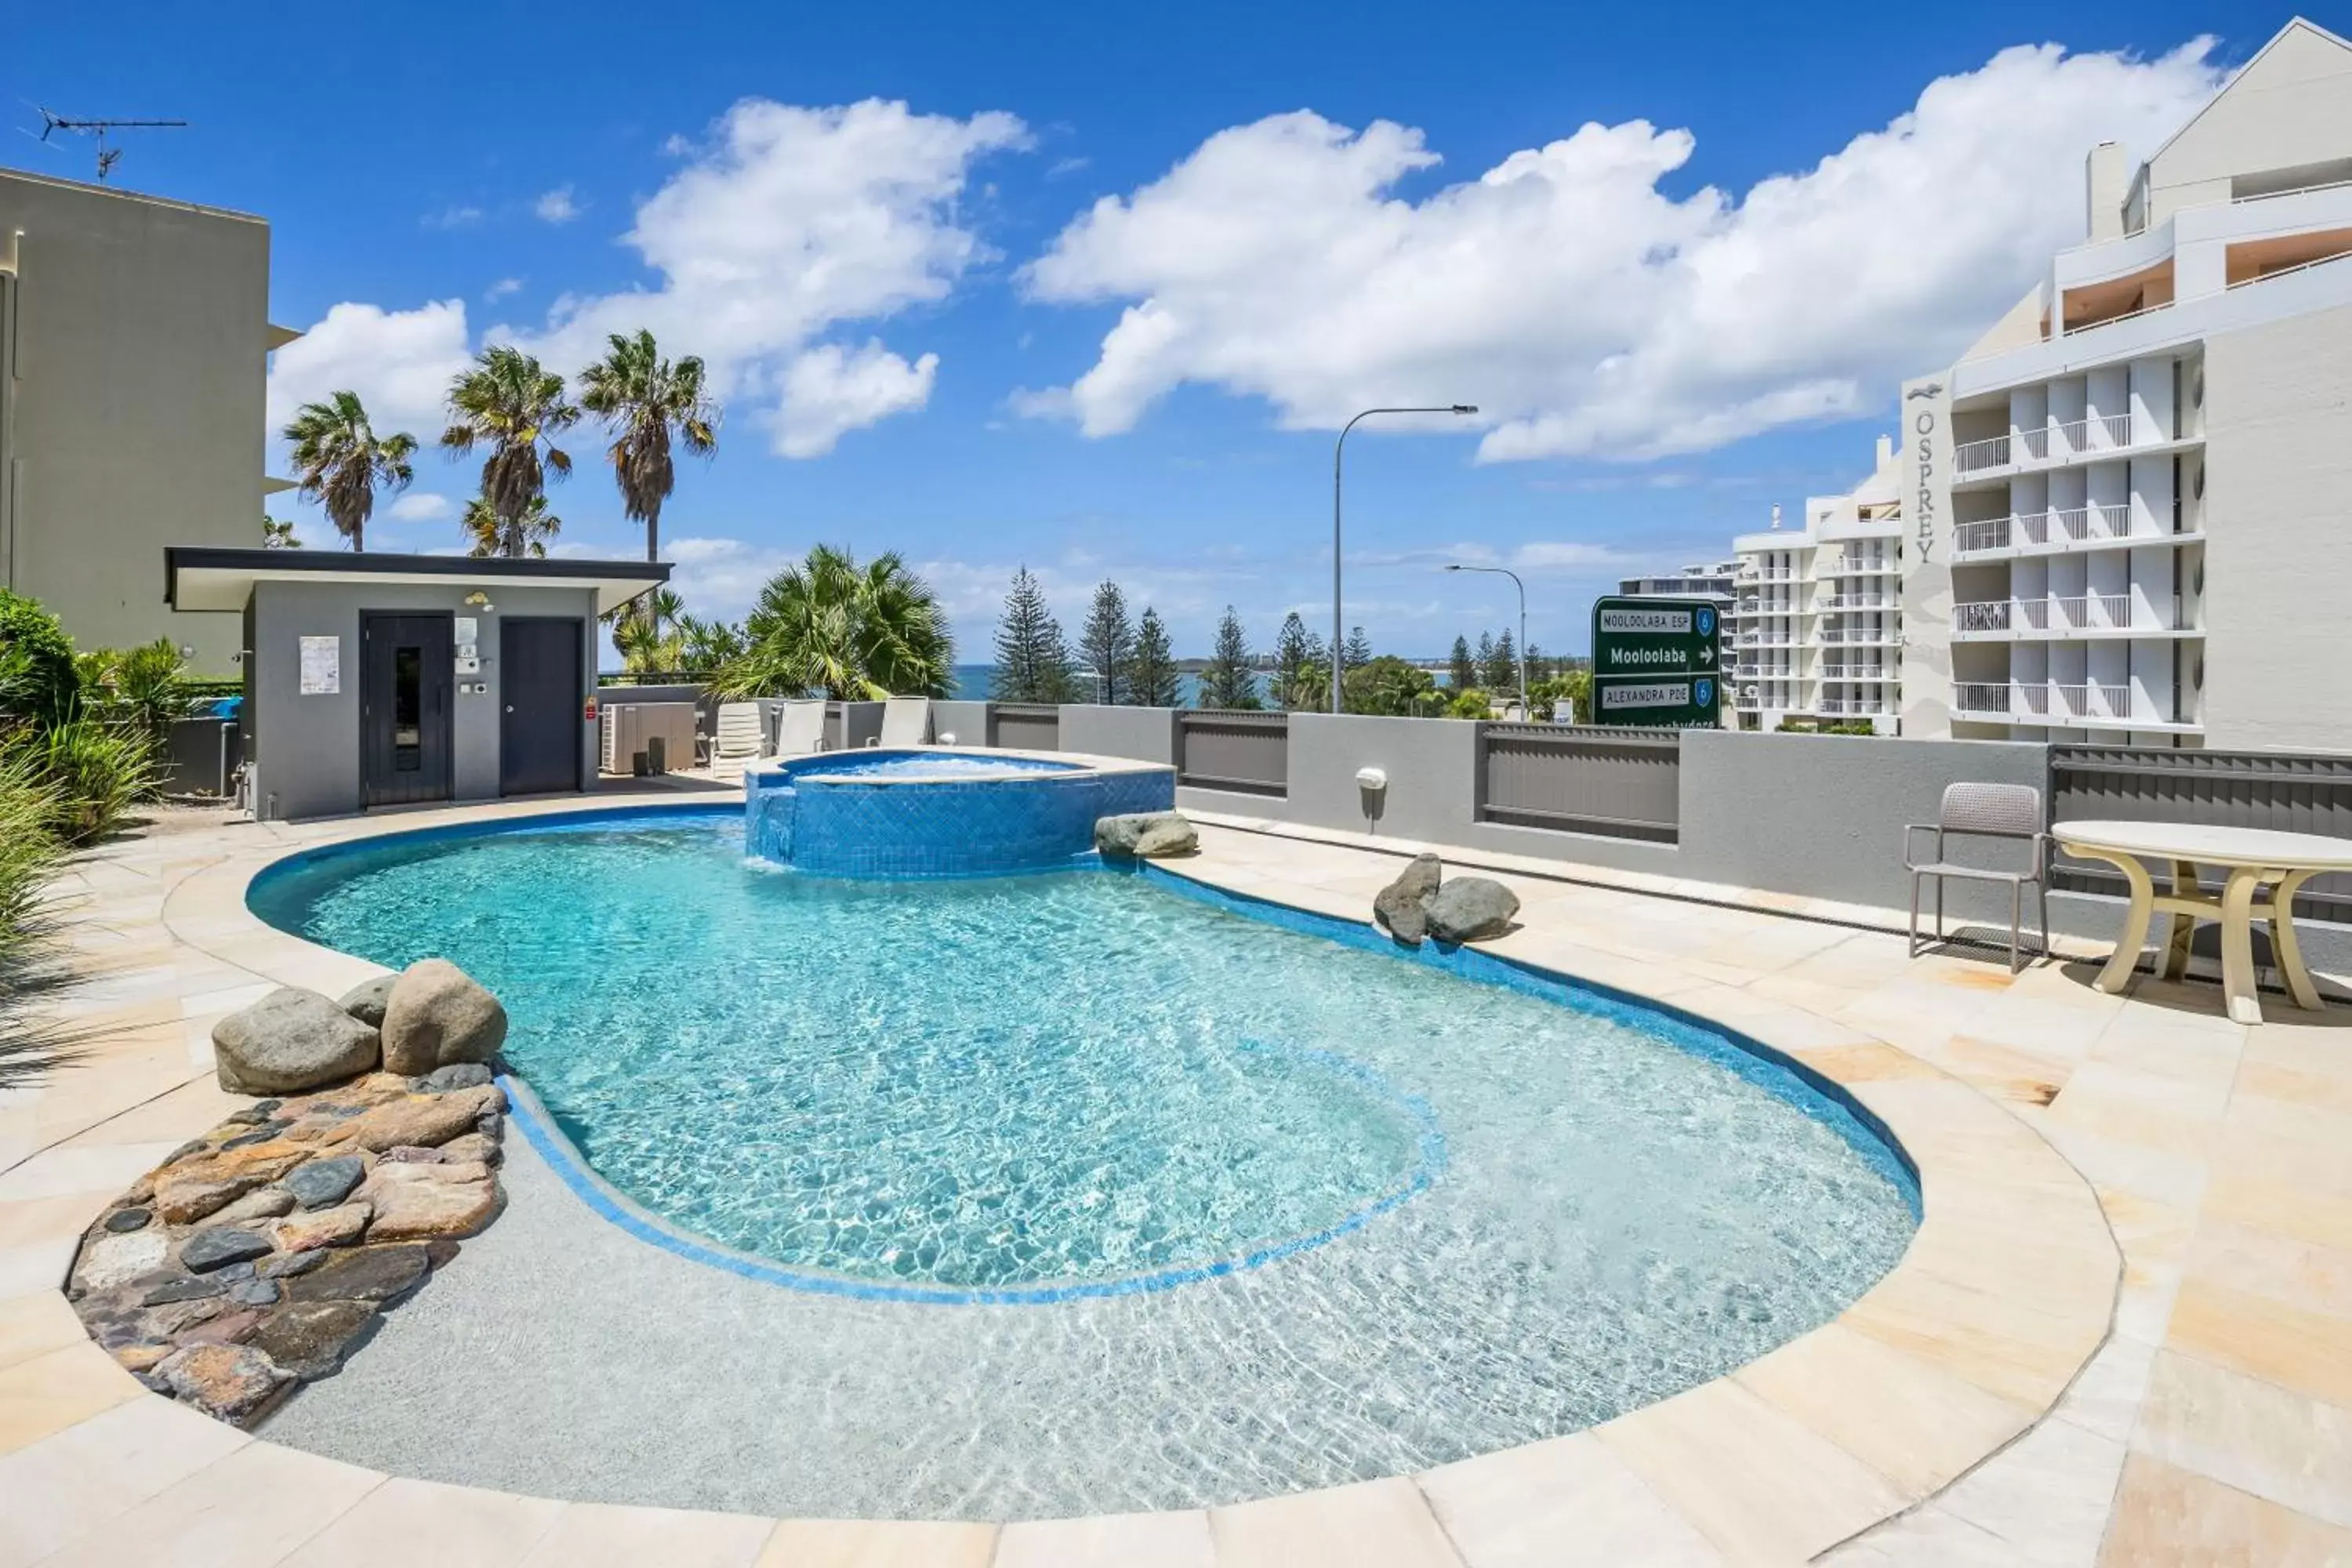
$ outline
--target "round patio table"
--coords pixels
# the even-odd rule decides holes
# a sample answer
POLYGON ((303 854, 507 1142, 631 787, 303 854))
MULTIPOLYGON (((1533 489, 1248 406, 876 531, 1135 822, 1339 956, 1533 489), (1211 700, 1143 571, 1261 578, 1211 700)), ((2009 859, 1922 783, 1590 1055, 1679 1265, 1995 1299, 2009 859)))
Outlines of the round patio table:
POLYGON ((2130 888, 2130 905, 2118 945, 2095 983, 2104 993, 2121 994, 2137 963, 2153 916, 2162 915, 2168 927, 2160 933, 2158 972, 2176 980, 2186 972, 2190 932, 2197 918, 2217 919, 2221 926, 2224 994, 2231 1018, 2244 1025, 2263 1022, 2255 988, 2251 931, 2256 916, 2268 921, 2277 965, 2297 1006, 2316 1011, 2323 1005, 2301 957, 2291 917, 2292 901, 2304 882, 2323 872, 2352 870, 2352 839, 2276 830, 2155 822, 2087 820, 2056 823, 2051 836, 2069 854, 2107 861, 2121 869, 2130 888), (2204 892, 2196 867, 2220 867, 2227 875, 2219 897, 2204 892), (2170 891, 2158 891, 2144 858, 2170 863, 2170 891), (2271 888, 2266 903, 2254 901, 2264 886, 2271 888))

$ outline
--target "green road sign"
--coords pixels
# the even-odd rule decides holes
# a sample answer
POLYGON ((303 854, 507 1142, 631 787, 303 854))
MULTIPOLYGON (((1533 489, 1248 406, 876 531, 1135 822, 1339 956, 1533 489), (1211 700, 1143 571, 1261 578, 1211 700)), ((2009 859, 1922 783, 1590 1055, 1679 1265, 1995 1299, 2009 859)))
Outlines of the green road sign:
POLYGON ((1721 700, 1720 669, 1722 659, 1720 607, 1715 601, 1606 595, 1596 602, 1593 614, 1593 717, 1595 723, 1664 727, 1701 727, 1717 724, 1721 700))
POLYGON ((1594 677, 1592 718, 1596 724, 1665 728, 1715 727, 1718 724, 1721 693, 1718 678, 1712 674, 1674 674, 1660 676, 1594 677))

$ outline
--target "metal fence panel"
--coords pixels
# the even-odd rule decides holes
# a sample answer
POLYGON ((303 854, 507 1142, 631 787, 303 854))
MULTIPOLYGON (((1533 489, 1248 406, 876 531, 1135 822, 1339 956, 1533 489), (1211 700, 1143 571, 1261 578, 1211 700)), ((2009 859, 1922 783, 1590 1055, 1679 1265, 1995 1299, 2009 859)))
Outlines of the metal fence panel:
POLYGON ((1183 710, 1177 713, 1177 766, 1180 785, 1286 797, 1288 791, 1288 717, 1286 713, 1219 710, 1183 710))
POLYGON ((1476 818, 1482 821, 1672 844, 1679 841, 1680 732, 1675 731, 1531 724, 1483 724, 1478 742, 1476 818))
MULTIPOLYGON (((2050 820, 2135 820, 2254 827, 2352 838, 2352 755, 2057 745, 2050 749, 2050 820)), ((2352 924, 2352 876, 2332 873, 2309 881, 2294 904, 2298 917, 2352 924)), ((2102 864, 2059 858, 2053 885, 2065 889, 2123 897, 2128 892, 2121 874, 2102 864)))
POLYGON ((991 747, 1034 751, 1055 751, 1059 749, 1060 708, 1052 704, 995 703, 990 704, 991 747))

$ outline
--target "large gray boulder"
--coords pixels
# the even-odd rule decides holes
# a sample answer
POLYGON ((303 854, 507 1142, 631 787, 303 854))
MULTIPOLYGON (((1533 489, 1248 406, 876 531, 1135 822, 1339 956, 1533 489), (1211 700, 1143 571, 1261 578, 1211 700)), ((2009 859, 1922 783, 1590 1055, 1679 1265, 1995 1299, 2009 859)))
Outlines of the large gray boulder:
POLYGON ((1442 942, 1452 944, 1490 939, 1506 933, 1520 905, 1517 897, 1504 885, 1485 878, 1463 877, 1446 880, 1426 905, 1427 932, 1442 942))
POLYGON ((384 1071, 415 1077, 453 1063, 488 1063, 501 1047, 509 1026, 505 1009, 494 995, 455 965, 443 959, 425 959, 410 966, 396 980, 387 1004, 382 1031, 384 1071))
POLYGON ((212 1032, 219 1085, 230 1092, 252 1095, 276 1095, 307 1091, 372 1070, 377 1064, 380 1047, 379 1030, 352 1016, 328 996, 306 989, 282 988, 216 1023, 212 1032))
POLYGON ((1373 909, 1375 921, 1400 942, 1416 946, 1423 938, 1427 929, 1426 908, 1440 888, 1444 869, 1439 857, 1432 854, 1416 855, 1396 879, 1376 895, 1373 909))
POLYGON ((1095 847, 1103 855, 1123 858, 1161 858, 1191 854, 1198 849, 1198 830, 1180 812, 1171 811, 1111 816, 1098 819, 1095 826, 1095 847))
POLYGON ((392 989, 399 977, 395 974, 385 974, 365 982, 345 993, 337 1004, 349 1014, 373 1027, 381 1028, 392 989))

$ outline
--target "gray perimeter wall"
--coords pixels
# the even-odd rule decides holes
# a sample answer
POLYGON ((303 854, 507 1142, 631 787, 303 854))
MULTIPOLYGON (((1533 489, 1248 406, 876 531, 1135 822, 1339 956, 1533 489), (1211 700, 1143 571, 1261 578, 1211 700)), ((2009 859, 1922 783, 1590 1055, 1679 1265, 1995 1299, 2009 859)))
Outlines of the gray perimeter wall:
MULTIPOLYGON (((1091 705, 1064 705, 1059 711, 1059 750, 1171 765, 1175 762, 1175 711, 1171 710, 1091 705)), ((983 732, 976 724, 971 733, 983 732)))
MULTIPOLYGON (((263 582, 255 590, 254 700, 248 710, 247 756, 253 762, 256 810, 275 820, 351 814, 361 809, 360 724, 361 616, 363 610, 475 614, 480 622, 481 672, 457 679, 488 682, 487 694, 457 694, 453 720, 453 793, 457 801, 493 798, 499 794, 501 685, 499 665, 499 622, 509 616, 577 617, 583 622, 582 689, 597 691, 593 590, 499 584, 489 588, 496 613, 467 608, 461 600, 479 584, 457 578, 447 584, 263 582), (330 634, 341 637, 340 690, 331 696, 299 692, 299 638, 330 634)), ((581 721, 581 778, 594 781, 599 766, 597 725, 581 721)))
MULTIPOLYGON (((1180 787, 1177 805, 1187 809, 1525 856, 1576 866, 1648 873, 1719 887, 1902 910, 1910 898, 1902 845, 1905 824, 1933 822, 1945 787, 1958 782, 2014 783, 2046 791, 2047 748, 2040 743, 1691 731, 1684 733, 1678 775, 1679 842, 1673 845, 1479 821, 1478 725, 1453 721, 1295 714, 1289 717, 1286 796, 1180 787), (1366 765, 1386 773, 1387 789, 1370 798, 1355 780, 1366 765)), ((1061 710, 1062 750, 1173 762, 1176 716, 1169 710, 1067 706, 1061 710)), ((2062 934, 2112 940, 2122 919, 2119 900, 2060 892, 2048 899, 2052 926, 2062 934)), ((2007 889, 1957 879, 1947 888, 1947 914, 1954 923, 2007 928, 2007 889)), ((2336 971, 2352 965, 2352 930, 2305 923, 2306 950, 2314 963, 2336 971)), ((1952 843, 1949 858, 1966 864, 2011 863, 2012 846, 1952 843)), ((984 734, 975 703, 946 705, 958 736, 984 734)))

